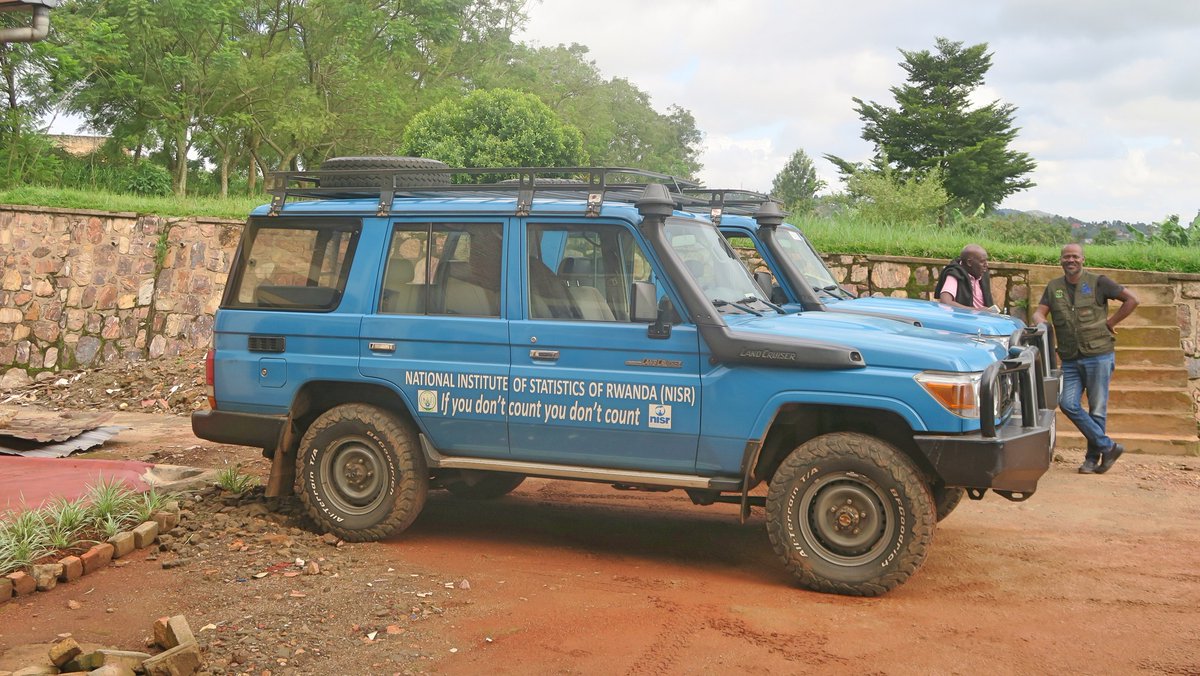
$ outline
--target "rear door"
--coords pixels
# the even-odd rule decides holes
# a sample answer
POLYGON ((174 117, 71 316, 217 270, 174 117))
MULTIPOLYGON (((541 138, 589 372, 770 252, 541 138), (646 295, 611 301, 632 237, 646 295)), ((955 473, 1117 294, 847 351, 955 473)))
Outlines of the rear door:
POLYGON ((693 325, 677 324, 667 339, 648 338, 647 325, 630 322, 630 285, 635 281, 655 283, 657 276, 630 224, 622 222, 551 220, 532 218, 519 222, 525 245, 520 261, 521 274, 510 276, 513 307, 509 425, 512 454, 516 459, 614 468, 694 472, 700 423, 698 335, 693 325))
POLYGON ((434 445, 442 452, 504 458, 509 453, 505 409, 509 392, 509 321, 502 316, 506 303, 504 250, 506 219, 395 220, 387 248, 375 311, 363 319, 360 344, 362 374, 384 380, 397 387, 434 445))

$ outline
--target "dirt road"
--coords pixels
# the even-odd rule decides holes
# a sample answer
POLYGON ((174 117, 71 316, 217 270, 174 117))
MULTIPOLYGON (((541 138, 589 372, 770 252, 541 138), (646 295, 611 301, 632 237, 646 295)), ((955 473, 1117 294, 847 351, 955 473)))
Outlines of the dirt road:
MULTIPOLYGON (((0 608, 0 671, 17 647, 70 631, 78 639, 137 649, 155 617, 183 612, 194 626, 251 624, 259 634, 252 654, 229 657, 241 645, 219 631, 198 632, 210 661, 233 673, 497 673, 888 673, 1200 673, 1200 460, 1126 455, 1107 476, 1082 476, 1073 471, 1081 458, 1068 454, 1050 470, 1033 499, 1017 505, 991 495, 981 502, 965 502, 937 530, 930 556, 914 579, 881 599, 855 599, 813 593, 795 588, 772 553, 759 512, 743 527, 733 506, 693 507, 682 494, 621 493, 605 486, 531 479, 509 497, 488 503, 462 501, 437 492, 409 532, 386 543, 343 545, 337 565, 316 578, 265 579, 259 582, 228 567, 261 565, 271 554, 241 564, 215 556, 238 549, 226 541, 258 537, 229 528, 213 530, 212 538, 225 537, 191 566, 162 571, 157 562, 139 561, 0 608), (70 611, 66 600, 83 597, 87 585, 91 605, 70 611), (338 636, 340 643, 320 642, 317 635, 338 636)), ((112 444, 107 452, 139 459, 170 452, 176 462, 231 456, 228 446, 216 453, 181 435, 187 419, 163 416, 157 438, 112 444)))

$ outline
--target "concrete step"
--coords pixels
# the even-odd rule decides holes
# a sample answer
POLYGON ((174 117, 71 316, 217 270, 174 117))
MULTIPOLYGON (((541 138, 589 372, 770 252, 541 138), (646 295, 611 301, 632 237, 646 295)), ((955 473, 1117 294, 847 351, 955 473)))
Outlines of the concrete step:
POLYGON ((1109 399, 1109 410, 1155 410, 1186 415, 1194 413, 1194 405, 1189 391, 1184 388, 1164 388, 1113 384, 1110 388, 1109 399))
MULTIPOLYGON (((1148 434, 1138 434, 1134 435, 1120 435, 1113 437, 1124 446, 1128 452, 1150 454, 1200 456, 1200 440, 1174 437, 1168 435, 1148 434)), ((1069 422, 1067 427, 1058 426, 1055 448, 1080 449, 1086 448, 1086 440, 1069 422)))
POLYGON ((1117 339, 1120 344, 1127 347, 1181 347, 1181 333, 1178 325, 1160 326, 1143 326, 1123 324, 1117 328, 1117 339))
POLYGON ((1123 281, 1121 277, 1108 276, 1126 286, 1136 295, 1140 304, 1147 305, 1173 305, 1175 301, 1175 286, 1168 284, 1136 284, 1123 281))
POLYGON ((1128 347, 1118 345, 1115 351, 1117 368, 1118 372, 1124 366, 1161 366, 1184 369, 1184 355, 1181 347, 1128 347))
POLYGON ((1186 388, 1188 384, 1188 375, 1186 370, 1178 366, 1138 365, 1136 366, 1118 366, 1114 372, 1113 385, 1123 384, 1146 386, 1159 386, 1167 388, 1186 388))
MULTIPOLYGON (((1121 331, 1128 327, 1139 326, 1166 326, 1179 325, 1179 311, 1175 305, 1156 305, 1140 304, 1132 314, 1122 321, 1117 331, 1121 331)), ((1109 303, 1109 316, 1113 315, 1120 307, 1120 303, 1109 303)))
MULTIPOLYGON (((1139 409, 1116 410, 1110 405, 1108 411, 1106 428, 1110 435, 1154 433, 1179 438, 1197 439, 1197 421, 1190 410, 1176 413, 1139 409)), ((1057 414, 1059 428, 1074 427, 1071 422, 1060 409, 1057 414)))

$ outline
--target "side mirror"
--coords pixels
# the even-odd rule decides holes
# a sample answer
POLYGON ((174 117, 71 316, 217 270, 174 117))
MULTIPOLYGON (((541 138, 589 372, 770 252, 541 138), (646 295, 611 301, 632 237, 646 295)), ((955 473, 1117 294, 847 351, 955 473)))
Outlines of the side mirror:
POLYGON ((657 290, 655 285, 647 282, 633 282, 630 295, 631 301, 631 321, 638 323, 648 323, 653 322, 658 318, 657 297, 657 290))
POLYGON ((769 272, 763 271, 757 271, 753 273, 753 278, 756 283, 763 294, 763 297, 767 297, 772 293, 774 285, 772 276, 769 272))
POLYGON ((652 322, 647 330, 648 337, 654 339, 665 339, 670 337, 673 321, 678 321, 678 316, 670 299, 665 296, 656 303, 657 290, 655 285, 647 282, 633 282, 631 289, 631 320, 635 322, 652 322))

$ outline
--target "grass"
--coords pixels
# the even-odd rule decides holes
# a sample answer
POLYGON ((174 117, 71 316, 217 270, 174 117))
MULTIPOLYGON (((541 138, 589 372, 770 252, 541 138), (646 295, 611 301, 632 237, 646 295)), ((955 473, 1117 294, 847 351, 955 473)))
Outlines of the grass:
MULTIPOLYGON (((820 218, 793 218, 789 220, 803 231, 818 251, 824 253, 866 254, 931 258, 949 260, 958 256, 963 246, 970 242, 978 243, 988 251, 990 260, 996 261, 1057 266, 1062 245, 1041 245, 1023 244, 980 236, 967 235, 951 227, 941 228, 935 225, 875 224, 858 222, 844 217, 820 218)), ((1200 247, 1178 247, 1157 243, 1146 244, 1125 243, 1112 245, 1086 245, 1087 264, 1092 267, 1169 272, 1200 273, 1200 247)))
POLYGON ((235 466, 227 467, 219 472, 216 479, 216 484, 222 489, 235 494, 242 494, 258 484, 258 479, 251 475, 241 472, 240 464, 235 466))
POLYGON ((30 205, 71 209, 81 209, 181 217, 196 216, 245 220, 247 214, 255 207, 271 201, 268 195, 230 197, 226 199, 210 197, 148 197, 106 192, 31 186, 21 186, 0 190, 0 204, 30 205))
POLYGON ((39 509, 0 515, 0 575, 24 569, 45 558, 62 553, 78 553, 94 543, 108 538, 130 526, 146 521, 152 513, 161 509, 173 497, 152 489, 139 495, 117 480, 102 480, 88 487, 87 495, 75 500, 60 498, 39 509))

